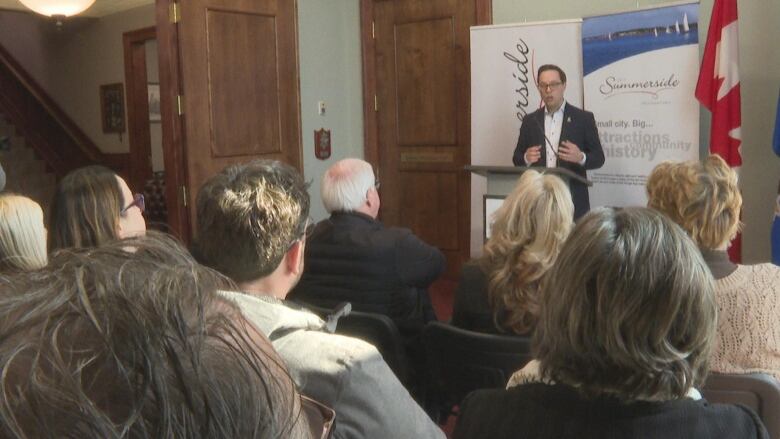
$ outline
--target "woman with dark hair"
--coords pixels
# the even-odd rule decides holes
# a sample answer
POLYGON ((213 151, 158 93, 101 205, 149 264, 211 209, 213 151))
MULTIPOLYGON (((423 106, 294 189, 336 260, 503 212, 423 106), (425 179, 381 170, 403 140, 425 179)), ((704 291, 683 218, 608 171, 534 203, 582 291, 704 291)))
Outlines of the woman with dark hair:
POLYGON ((538 374, 506 390, 479 390, 463 400, 454 438, 596 438, 627 439, 768 438, 767 432, 756 415, 746 407, 706 403, 695 388, 703 383, 708 369, 709 354, 715 337, 716 315, 713 280, 695 245, 680 228, 662 214, 646 208, 612 209, 600 208, 582 217, 565 243, 542 288, 539 319, 533 339, 538 374))
POLYGON ((95 247, 111 241, 145 234, 146 226, 142 213, 144 208, 144 195, 132 193, 124 180, 114 172, 103 166, 96 165, 76 169, 65 176, 58 185, 51 209, 49 244, 50 251, 62 248, 75 247, 95 247))
POLYGON ((196 263, 184 248, 167 236, 155 235, 53 254, 51 264, 41 270, 0 278, 0 308, 3 314, 3 335, 0 346, 0 438, 214 438, 301 439, 325 437, 333 416, 321 405, 310 411, 308 401, 298 393, 288 371, 270 343, 241 313, 236 304, 216 292, 233 284, 219 274, 196 263))

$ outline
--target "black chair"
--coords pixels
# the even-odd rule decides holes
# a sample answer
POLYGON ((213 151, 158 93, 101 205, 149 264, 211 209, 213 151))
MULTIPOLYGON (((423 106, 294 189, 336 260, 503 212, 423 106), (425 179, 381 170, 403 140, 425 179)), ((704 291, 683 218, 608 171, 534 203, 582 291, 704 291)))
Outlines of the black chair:
POLYGON ((711 373, 702 389, 703 397, 711 402, 733 404, 741 404, 749 407, 758 414, 773 439, 780 439, 780 383, 772 376, 760 373, 744 374, 727 374, 711 373))
MULTIPOLYGON (((409 378, 409 367, 403 339, 393 321, 388 316, 372 313, 355 311, 351 311, 346 315, 338 318, 335 333, 360 339, 374 345, 383 357, 385 361, 401 382, 406 384, 409 378)), ((301 305, 326 320, 338 310, 324 308, 302 303, 301 305)))
POLYGON ((532 359, 530 348, 530 337, 483 334, 462 329, 440 322, 432 322, 427 324, 423 331, 423 341, 431 374, 440 391, 444 395, 446 410, 460 403, 466 395, 475 390, 485 388, 501 388, 505 387, 512 373, 520 369, 532 359))

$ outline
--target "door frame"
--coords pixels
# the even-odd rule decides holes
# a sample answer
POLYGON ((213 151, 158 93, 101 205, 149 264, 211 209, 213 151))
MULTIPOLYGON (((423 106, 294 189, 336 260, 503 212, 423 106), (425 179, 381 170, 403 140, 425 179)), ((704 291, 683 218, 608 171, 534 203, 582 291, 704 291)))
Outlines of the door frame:
POLYGON ((162 138, 165 171, 166 201, 170 233, 188 245, 191 235, 191 228, 187 206, 187 174, 184 124, 178 109, 182 86, 180 71, 180 60, 178 44, 178 27, 173 18, 173 6, 177 0, 156 0, 156 25, 158 49, 162 138))
POLYGON ((151 40, 156 40, 156 28, 152 26, 123 33, 123 41, 125 76, 125 87, 128 121, 128 139, 129 143, 128 180, 129 185, 137 191, 142 190, 146 180, 152 176, 151 164, 151 143, 149 122, 147 85, 148 81, 146 66, 145 43, 151 40), (135 55, 139 47, 143 56, 139 59, 135 55))

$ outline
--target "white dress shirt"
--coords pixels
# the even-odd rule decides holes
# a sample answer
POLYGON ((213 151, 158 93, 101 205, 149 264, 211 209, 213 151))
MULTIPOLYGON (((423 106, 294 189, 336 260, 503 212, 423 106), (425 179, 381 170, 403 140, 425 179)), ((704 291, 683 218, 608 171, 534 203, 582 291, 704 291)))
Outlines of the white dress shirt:
POLYGON ((566 103, 565 100, 555 112, 550 113, 546 107, 544 111, 544 124, 546 140, 544 140, 544 144, 546 161, 545 167, 556 167, 557 161, 557 154, 560 143, 560 139, 563 122, 564 110, 566 103))
MULTIPOLYGON (((546 161, 545 166, 549 168, 556 167, 557 161, 557 154, 560 143, 560 138, 563 127, 563 121, 566 102, 564 101, 556 111, 551 113, 544 106, 544 128, 546 139, 543 140, 543 148, 545 152, 545 157, 546 161)), ((579 164, 584 166, 586 161, 586 154, 581 150, 583 157, 579 164)), ((526 156, 524 153, 524 158, 526 165, 530 165, 526 156)))

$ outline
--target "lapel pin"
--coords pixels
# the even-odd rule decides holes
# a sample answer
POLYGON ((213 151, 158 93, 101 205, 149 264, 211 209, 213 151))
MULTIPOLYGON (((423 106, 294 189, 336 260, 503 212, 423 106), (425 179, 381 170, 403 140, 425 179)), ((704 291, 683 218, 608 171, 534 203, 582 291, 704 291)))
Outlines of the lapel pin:
POLYGON ((567 123, 571 123, 571 117, 568 117, 567 119, 567 123))

